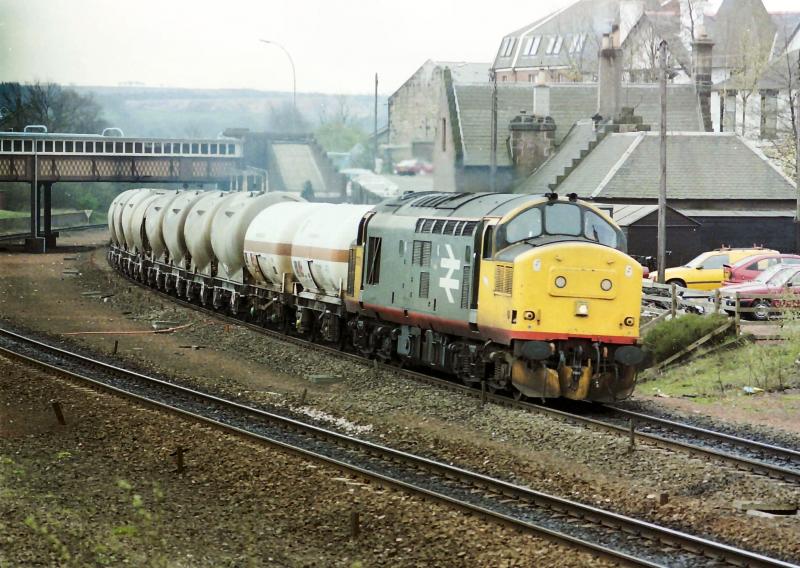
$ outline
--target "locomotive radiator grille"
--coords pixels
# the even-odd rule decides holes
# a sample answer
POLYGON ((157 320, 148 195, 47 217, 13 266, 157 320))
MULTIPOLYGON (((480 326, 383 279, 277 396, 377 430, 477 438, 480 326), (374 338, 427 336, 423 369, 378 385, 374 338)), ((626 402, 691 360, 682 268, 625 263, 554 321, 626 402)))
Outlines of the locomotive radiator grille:
POLYGON ((496 294, 511 295, 513 282, 513 266, 509 265, 502 265, 498 264, 495 268, 495 286, 494 290, 496 294))
POLYGON ((471 266, 464 266, 463 271, 462 277, 461 292, 461 299, 460 304, 462 309, 468 309, 470 305, 470 296, 471 270, 471 266))
POLYGON ((419 298, 423 299, 427 299, 429 297, 430 277, 430 272, 420 272, 419 291, 419 298))

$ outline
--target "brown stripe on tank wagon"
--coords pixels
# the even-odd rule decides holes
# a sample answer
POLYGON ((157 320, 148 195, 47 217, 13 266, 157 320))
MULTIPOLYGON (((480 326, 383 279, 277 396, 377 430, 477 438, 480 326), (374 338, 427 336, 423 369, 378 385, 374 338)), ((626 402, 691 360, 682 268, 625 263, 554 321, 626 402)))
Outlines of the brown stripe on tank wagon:
POLYGON ((284 256, 298 256, 315 260, 321 260, 325 261, 347 263, 349 259, 349 251, 340 249, 331 249, 319 247, 303 246, 299 246, 295 247, 293 252, 291 244, 285 243, 276 243, 253 241, 245 241, 245 247, 247 252, 251 252, 277 255, 284 256))

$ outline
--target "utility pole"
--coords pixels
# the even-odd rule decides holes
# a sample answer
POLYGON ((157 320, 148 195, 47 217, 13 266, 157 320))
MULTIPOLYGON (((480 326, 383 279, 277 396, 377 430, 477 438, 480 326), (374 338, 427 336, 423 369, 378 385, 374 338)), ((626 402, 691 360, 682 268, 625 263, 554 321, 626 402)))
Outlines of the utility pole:
POLYGON ((661 114, 660 127, 660 180, 658 204, 657 239, 657 259, 658 281, 664 283, 665 279, 666 243, 666 211, 667 189, 667 83, 667 41, 662 41, 659 46, 661 74, 660 81, 661 114))
POLYGON ((490 178, 489 182, 491 192, 496 192, 497 155, 497 124, 498 120, 497 113, 497 84, 496 73, 493 68, 490 72, 492 85, 491 90, 491 99, 490 154, 490 178))
MULTIPOLYGON (((795 252, 800 251, 800 89, 796 89, 795 98, 795 117, 794 121, 795 137, 795 163, 796 201, 795 228, 795 252)), ((800 59, 798 62, 798 71, 800 74, 800 59)))
POLYGON ((378 145, 378 75, 376 72, 375 77, 374 108, 374 130, 373 159, 373 172, 377 173, 378 145))

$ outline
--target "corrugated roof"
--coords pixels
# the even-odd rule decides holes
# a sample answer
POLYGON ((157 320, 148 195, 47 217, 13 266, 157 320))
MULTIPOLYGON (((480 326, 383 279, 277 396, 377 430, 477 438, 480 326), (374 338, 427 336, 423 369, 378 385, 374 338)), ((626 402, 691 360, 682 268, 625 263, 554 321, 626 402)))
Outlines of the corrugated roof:
MULTIPOLYGON (((773 165, 761 152, 750 145, 739 136, 731 133, 670 133, 668 137, 667 156, 668 197, 672 200, 689 199, 791 200, 795 198, 794 184, 773 165)), ((607 199, 658 199, 659 176, 659 136, 655 133, 611 134, 599 144, 558 188, 559 193, 575 192, 580 196, 592 196, 607 199)))

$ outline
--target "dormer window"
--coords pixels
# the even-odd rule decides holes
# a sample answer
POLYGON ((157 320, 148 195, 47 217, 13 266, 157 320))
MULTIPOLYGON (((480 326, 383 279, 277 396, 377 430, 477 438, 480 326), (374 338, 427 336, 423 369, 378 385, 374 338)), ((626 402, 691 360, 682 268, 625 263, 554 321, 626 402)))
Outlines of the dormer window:
POLYGON ((547 46, 545 52, 548 55, 552 55, 554 51, 555 43, 556 45, 557 36, 553 36, 549 38, 547 46))
POLYGON ((500 57, 507 57, 511 55, 513 51, 514 46, 516 42, 516 38, 508 37, 502 41, 500 49, 500 57))
POLYGON ((565 39, 561 36, 558 36, 553 50, 553 54, 556 55, 560 53, 563 43, 563 39, 565 39))
POLYGON ((584 46, 586 35, 584 34, 578 34, 573 37, 572 42, 570 46, 569 53, 578 53, 582 52, 584 46))
POLYGON ((541 36, 534 36, 526 41, 525 47, 523 50, 523 54, 527 56, 532 56, 536 55, 539 49, 541 41, 541 36))

